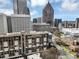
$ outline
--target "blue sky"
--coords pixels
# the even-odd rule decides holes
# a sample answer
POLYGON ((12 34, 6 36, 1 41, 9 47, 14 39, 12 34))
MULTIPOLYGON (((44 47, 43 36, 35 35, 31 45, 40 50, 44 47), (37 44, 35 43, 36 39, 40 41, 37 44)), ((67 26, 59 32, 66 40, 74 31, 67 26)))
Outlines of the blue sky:
MULTIPOLYGON (((64 20, 70 20, 68 21, 73 20, 74 20, 79 17, 79 0, 49 0, 49 3, 50 2, 54 10, 54 16, 55 14, 54 18, 60 18, 64 20)), ((43 16, 42 15, 42 11, 47 3, 48 1, 48 0, 28 0, 28 6, 30 9, 30 11, 32 18, 39 17, 43 16)), ((4 13, 9 15, 12 14, 13 14, 13 5, 12 0, 0 0, 0 13, 4 13)))

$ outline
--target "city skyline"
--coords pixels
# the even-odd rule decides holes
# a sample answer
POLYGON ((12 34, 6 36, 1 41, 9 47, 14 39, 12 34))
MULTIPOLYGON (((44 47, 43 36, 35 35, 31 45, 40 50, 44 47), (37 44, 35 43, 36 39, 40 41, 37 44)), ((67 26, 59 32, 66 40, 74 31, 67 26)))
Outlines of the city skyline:
MULTIPOLYGON (((74 20, 79 17, 78 14, 79 16, 79 10, 78 12, 79 8, 78 4, 79 6, 79 1, 77 0, 49 0, 49 1, 51 4, 55 12, 55 16, 53 17, 58 18, 65 20, 70 20, 68 21, 73 20, 74 20)), ((30 12, 32 16, 32 18, 33 18, 37 17, 42 16, 42 12, 44 8, 45 5, 47 4, 48 0, 42 0, 44 1, 38 0, 28 0, 27 4, 28 3, 29 10, 30 8, 30 12), (40 12, 39 13, 39 11, 40 11, 40 12)), ((0 13, 11 14, 13 14, 13 5, 12 0, 0 0, 0 4, 1 2, 0 7, 0 13)))

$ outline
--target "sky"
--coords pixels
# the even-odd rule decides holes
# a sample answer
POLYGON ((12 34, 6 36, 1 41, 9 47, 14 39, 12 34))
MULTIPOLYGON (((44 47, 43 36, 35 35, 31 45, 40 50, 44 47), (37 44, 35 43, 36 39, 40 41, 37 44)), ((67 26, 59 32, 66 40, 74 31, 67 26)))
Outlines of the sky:
MULTIPOLYGON (((30 13, 32 17, 32 19, 35 18, 43 16, 42 15, 43 10, 46 5, 48 2, 49 1, 51 4, 54 10, 54 18, 58 18, 59 19, 71 21, 72 19, 72 21, 79 17, 79 0, 26 0, 29 1, 27 3, 29 4, 27 4, 30 10, 30 13)), ((0 0, 0 13, 3 13, 9 15, 13 14, 13 5, 12 0, 0 0)))

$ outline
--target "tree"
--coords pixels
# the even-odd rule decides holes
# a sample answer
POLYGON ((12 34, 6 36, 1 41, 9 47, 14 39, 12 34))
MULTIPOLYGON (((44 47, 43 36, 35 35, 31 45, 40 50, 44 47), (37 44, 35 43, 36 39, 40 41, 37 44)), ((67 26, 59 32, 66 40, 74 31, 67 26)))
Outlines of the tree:
POLYGON ((61 38, 61 32, 57 31, 55 31, 54 34, 56 36, 60 38, 61 38))
POLYGON ((56 48, 53 47, 48 50, 48 51, 41 53, 41 57, 44 59, 58 59, 59 52, 58 51, 56 48))

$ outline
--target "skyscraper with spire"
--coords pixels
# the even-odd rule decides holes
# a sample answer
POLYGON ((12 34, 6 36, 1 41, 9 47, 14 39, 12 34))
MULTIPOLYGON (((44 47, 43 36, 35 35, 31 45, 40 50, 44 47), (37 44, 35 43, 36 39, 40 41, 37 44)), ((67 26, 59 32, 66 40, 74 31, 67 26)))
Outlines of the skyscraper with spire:
POLYGON ((49 2, 48 0, 48 2, 43 10, 43 22, 46 23, 51 24, 49 25, 53 26, 54 21, 53 23, 54 19, 54 10, 49 2))
POLYGON ((30 15, 30 12, 28 7, 27 6, 27 1, 25 0, 13 0, 13 4, 14 14, 23 14, 30 15))

